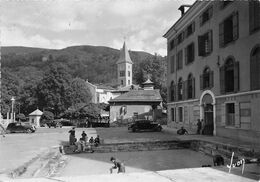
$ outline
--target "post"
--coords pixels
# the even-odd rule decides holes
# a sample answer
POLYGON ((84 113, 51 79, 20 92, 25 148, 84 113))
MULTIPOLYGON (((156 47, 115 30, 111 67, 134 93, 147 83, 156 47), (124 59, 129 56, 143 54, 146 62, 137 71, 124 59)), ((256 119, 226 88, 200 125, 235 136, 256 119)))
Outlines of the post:
POLYGON ((234 152, 232 152, 232 155, 230 164, 229 173, 231 172, 232 164, 233 162, 234 152))
POLYGON ((13 123, 15 119, 14 118, 14 106, 15 98, 13 96, 11 97, 12 105, 11 110, 12 108, 11 113, 11 120, 13 123))

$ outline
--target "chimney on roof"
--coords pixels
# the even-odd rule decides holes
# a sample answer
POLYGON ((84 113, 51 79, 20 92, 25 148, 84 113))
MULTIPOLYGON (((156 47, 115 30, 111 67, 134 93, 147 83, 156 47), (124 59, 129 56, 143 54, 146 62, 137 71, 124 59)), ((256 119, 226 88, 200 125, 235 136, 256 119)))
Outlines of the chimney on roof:
POLYGON ((192 6, 190 5, 182 5, 177 9, 181 11, 181 15, 182 17, 185 13, 185 8, 190 8, 192 6))

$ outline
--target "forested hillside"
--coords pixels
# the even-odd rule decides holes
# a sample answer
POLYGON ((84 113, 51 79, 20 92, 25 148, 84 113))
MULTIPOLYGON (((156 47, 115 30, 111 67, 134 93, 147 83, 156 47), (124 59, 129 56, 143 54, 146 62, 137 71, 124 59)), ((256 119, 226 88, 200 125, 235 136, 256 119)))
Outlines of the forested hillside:
MULTIPOLYGON (((74 103, 69 99, 63 101, 61 100, 68 96, 68 90, 71 95, 75 94, 71 87, 77 78, 79 83, 87 79, 93 83, 101 83, 116 87, 116 62, 119 57, 119 50, 107 47, 95 46, 74 46, 59 50, 23 47, 2 47, 2 115, 9 111, 11 106, 10 100, 11 96, 15 96, 16 100, 16 109, 22 113, 27 114, 39 107, 39 109, 50 108, 55 108, 56 115, 63 112, 74 103)), ((152 80, 156 83, 156 87, 163 90, 165 79, 165 75, 166 61, 163 57, 143 52, 130 51, 130 57, 134 63, 133 74, 134 83, 139 84, 143 82, 148 74, 152 74, 152 80)))

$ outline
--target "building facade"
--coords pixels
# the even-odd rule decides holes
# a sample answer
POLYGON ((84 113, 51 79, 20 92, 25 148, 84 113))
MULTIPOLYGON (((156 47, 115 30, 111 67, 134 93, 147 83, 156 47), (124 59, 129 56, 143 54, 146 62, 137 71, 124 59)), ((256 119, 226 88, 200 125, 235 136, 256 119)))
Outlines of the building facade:
POLYGON ((94 84, 90 83, 87 79, 86 83, 88 87, 91 94, 91 102, 94 103, 104 103, 108 104, 108 102, 109 100, 114 98, 118 96, 118 94, 114 93, 117 90, 113 88, 112 87, 100 84, 94 84))
POLYGON ((157 116, 161 115, 161 107, 162 99, 160 93, 158 89, 153 89, 153 83, 149 80, 148 80, 143 84, 143 88, 138 90, 130 90, 127 92, 109 101, 110 107, 110 122, 128 123, 128 122, 138 118, 154 120, 156 120, 157 116))
POLYGON ((260 46, 260 1, 196 1, 166 33, 164 36, 167 40, 167 54, 168 64, 167 77, 168 99, 168 125, 176 128, 183 126, 192 130, 196 130, 197 119, 204 119, 205 134, 211 135, 215 135, 248 141, 257 141, 260 136, 260 46))

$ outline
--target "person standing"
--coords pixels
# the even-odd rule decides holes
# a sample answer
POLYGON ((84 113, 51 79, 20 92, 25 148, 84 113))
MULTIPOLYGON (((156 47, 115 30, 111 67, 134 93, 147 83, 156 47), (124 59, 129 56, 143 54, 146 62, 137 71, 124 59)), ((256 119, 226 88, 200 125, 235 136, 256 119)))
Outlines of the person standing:
POLYGON ((197 124, 197 134, 200 134, 201 132, 202 124, 200 120, 201 119, 196 120, 198 121, 197 124))
POLYGON ((86 134, 84 130, 81 135, 85 142, 89 141, 88 140, 87 134, 86 134))
POLYGON ((125 167, 124 163, 118 160, 113 157, 112 158, 111 156, 110 161, 115 165, 110 168, 110 173, 113 173, 113 169, 118 169, 118 172, 116 173, 125 173, 125 167))
POLYGON ((75 127, 74 127, 68 132, 70 133, 69 137, 69 141, 70 145, 75 145, 76 140, 75 135, 75 127))

